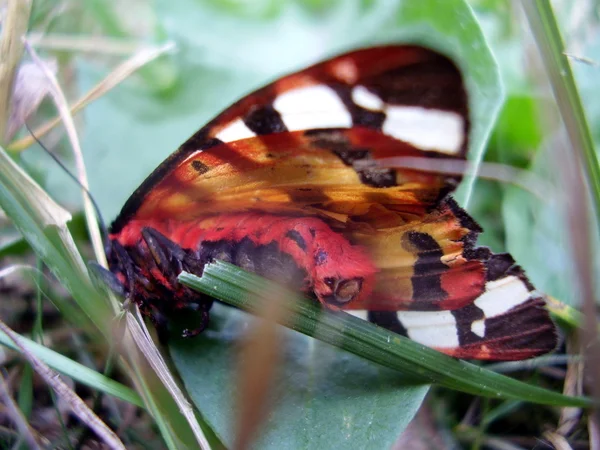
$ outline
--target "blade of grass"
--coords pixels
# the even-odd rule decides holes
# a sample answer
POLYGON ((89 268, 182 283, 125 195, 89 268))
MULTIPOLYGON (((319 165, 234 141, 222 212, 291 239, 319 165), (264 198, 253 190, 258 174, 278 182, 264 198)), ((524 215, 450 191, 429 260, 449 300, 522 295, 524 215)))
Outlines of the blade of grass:
POLYGON ((141 352, 145 354, 146 358, 153 367, 154 371, 159 377, 166 388, 171 394, 179 409, 188 422, 202 450, 209 450, 211 447, 198 422, 195 417, 193 409, 183 394, 168 368, 167 365, 149 336, 143 330, 132 314, 127 314, 126 318, 129 330, 133 337, 141 352))
POLYGON ((87 406, 79 396, 72 390, 45 364, 23 346, 20 341, 20 336, 14 332, 0 320, 0 329, 13 343, 26 358, 33 368, 65 403, 71 408, 71 412, 94 431, 99 438, 111 449, 125 449, 124 445, 112 430, 87 406))
MULTIPOLYGON (((572 254, 582 303, 583 319, 583 337, 581 341, 581 350, 585 354, 587 378, 595 381, 600 375, 600 345, 598 341, 595 294, 594 254, 591 243, 591 229, 593 220, 589 212, 587 197, 583 193, 589 189, 595 214, 596 227, 600 226, 600 166, 586 117, 568 58, 565 54, 565 46, 550 2, 546 0, 522 2, 549 78, 570 145, 561 145, 560 139, 557 147, 561 168, 560 173, 567 199, 566 212, 571 230, 570 237, 572 254), (572 151, 566 151, 570 147, 572 151)), ((595 399, 600 401, 600 388, 597 383, 591 382, 589 387, 595 399)), ((599 413, 597 409, 594 413, 597 418, 599 413)))
POLYGON ((30 249, 30 248, 26 240, 24 240, 20 235, 4 242, 0 246, 0 258, 11 256, 21 255, 30 249))
POLYGON ((42 189, 9 158, 4 151, 0 151, 0 206, 12 220, 16 227, 27 240, 61 282, 72 294, 84 312, 105 335, 110 336, 109 324, 112 316, 109 306, 104 297, 100 296, 92 286, 85 266, 66 227, 66 222, 70 219, 70 215, 56 204, 42 189))
POLYGON ((31 0, 9 1, 6 10, 6 17, 2 24, 2 34, 0 44, 0 142, 4 143, 6 129, 11 109, 11 100, 13 89, 13 84, 21 58, 23 50, 23 45, 22 38, 25 34, 27 30, 32 4, 31 0))
MULTIPOLYGON (((20 336, 19 339, 21 345, 29 352, 55 370, 64 374, 85 385, 128 402, 141 408, 144 408, 144 404, 138 394, 128 387, 105 376, 73 360, 27 338, 20 336)), ((0 344, 17 351, 21 349, 4 333, 0 331, 0 344)))
POLYGON ((597 223, 600 223, 600 166, 586 117, 557 22, 552 9, 551 3, 547 0, 531 0, 522 3, 543 59, 559 109, 562 119, 565 124, 571 145, 577 154, 584 162, 583 169, 588 181, 594 203, 597 223))
MULTIPOLYGON (((25 41, 25 47, 31 58, 44 75, 50 86, 50 93, 68 136, 75 162, 79 182, 83 188, 82 193, 87 226, 96 259, 103 267, 108 267, 106 256, 104 250, 104 244, 98 224, 102 217, 96 217, 96 213, 93 202, 89 195, 89 185, 82 152, 74 122, 73 117, 70 113, 67 100, 54 74, 49 68, 47 64, 41 59, 27 41, 25 41)), ((113 311, 116 313, 118 309, 117 305, 112 301, 113 311)))
MULTIPOLYGON (((48 195, 0 149, 0 206, 33 248, 73 297, 78 305, 108 340, 112 339, 112 328, 115 318, 106 299, 93 287, 86 268, 65 224, 70 218, 69 214, 50 199, 48 195)), ((197 445, 190 428, 166 390, 152 370, 146 358, 138 350, 128 333, 129 338, 117 342, 126 372, 131 376, 148 409, 159 426, 166 442, 173 443, 169 448, 195 448, 197 445), (144 390, 151 386, 152 390, 144 390)))
POLYGON ((205 267, 202 279, 185 272, 178 277, 182 284, 249 312, 257 311, 262 297, 292 299, 283 303, 287 313, 283 325, 382 365, 418 377, 427 383, 434 382, 445 387, 477 395, 499 398, 523 400, 543 404, 573 406, 592 406, 592 400, 584 397, 571 397, 524 383, 490 371, 461 360, 457 360, 384 329, 345 313, 336 313, 324 310, 315 302, 301 298, 253 274, 247 273, 235 266, 220 261, 205 267), (279 297, 271 293, 272 288, 279 293, 279 297))
POLYGON ((19 390, 18 395, 18 402, 19 408, 23 413, 26 418, 30 418, 33 407, 33 372, 31 366, 27 364, 23 366, 21 377, 19 390))

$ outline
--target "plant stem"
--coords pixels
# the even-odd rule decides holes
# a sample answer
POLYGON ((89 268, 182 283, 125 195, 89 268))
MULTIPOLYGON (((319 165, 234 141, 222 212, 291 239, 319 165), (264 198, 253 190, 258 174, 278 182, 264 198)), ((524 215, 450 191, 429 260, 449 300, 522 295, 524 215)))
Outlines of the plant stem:
POLYGON ((574 157, 580 158, 583 171, 585 175, 590 188, 596 215, 597 223, 600 223, 600 167, 588 124, 585 114, 558 25, 549 0, 525 0, 523 6, 541 54, 542 59, 550 79, 552 89, 574 153, 574 157))
POLYGON ((0 143, 4 144, 5 134, 11 110, 11 100, 13 89, 13 84, 23 52, 23 37, 27 30, 32 4, 31 0, 8 1, 6 17, 2 25, 2 34, 0 44, 0 143))

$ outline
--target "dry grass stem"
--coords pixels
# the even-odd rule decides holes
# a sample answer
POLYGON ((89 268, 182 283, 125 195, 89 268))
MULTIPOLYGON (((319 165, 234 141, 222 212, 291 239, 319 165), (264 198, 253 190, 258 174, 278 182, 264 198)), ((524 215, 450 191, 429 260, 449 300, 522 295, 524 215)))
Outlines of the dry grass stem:
MULTIPOLYGON (((569 361, 564 383, 563 392, 566 395, 578 396, 583 394, 583 383, 584 363, 583 359, 569 361)), ((560 414, 558 426, 556 432, 563 436, 569 435, 578 425, 583 411, 579 408, 562 408, 560 414)), ((579 346, 576 342, 577 336, 572 336, 567 343, 567 354, 576 353, 579 346)))
POLYGON ((253 441, 270 410, 272 390, 276 380, 277 370, 281 356, 282 344, 283 337, 277 324, 285 321, 283 302, 278 296, 276 292, 269 292, 261 303, 261 308, 257 313, 261 319, 253 322, 240 345, 238 358, 237 377, 238 394, 236 401, 237 406, 236 429, 234 449, 241 450, 251 448, 253 441))
POLYGON ((551 443, 554 449, 559 450, 573 450, 567 439, 563 436, 555 432, 548 431, 543 434, 543 437, 551 443))
POLYGON ((32 2, 31 0, 20 0, 18 1, 9 1, 6 10, 7 12, 2 24, 2 33, 0 43, 0 140, 5 144, 5 134, 11 107, 11 100, 13 89, 13 84, 22 55, 23 51, 23 47, 22 38, 27 31, 32 2))
POLYGON ((68 405, 73 414, 74 414, 94 431, 101 440, 111 449, 125 450, 124 446, 116 434, 87 406, 79 396, 63 382, 56 372, 52 370, 23 346, 20 341, 20 337, 0 320, 0 328, 13 342, 19 349, 21 353, 32 366, 36 373, 42 377, 45 381, 54 391, 58 397, 68 405))
POLYGON ((126 56, 139 51, 144 48, 147 44, 140 40, 122 39, 97 36, 65 34, 52 34, 32 32, 27 35, 28 42, 33 46, 40 49, 59 51, 86 53, 97 53, 105 55, 109 55, 126 56))
MULTIPOLYGON (((201 449, 208 450, 211 448, 196 418, 192 407, 181 390, 173 377, 159 351, 154 343, 151 339, 147 329, 142 329, 139 323, 132 314, 126 313, 127 330, 131 333, 131 337, 165 387, 169 392, 179 408, 180 411, 187 421, 196 438, 201 449)), ((138 392, 144 392, 138 389, 138 392)))
POLYGON ((108 267, 101 233, 98 226, 95 209, 88 193, 89 186, 82 152, 76 128, 65 96, 55 76, 45 62, 41 60, 33 48, 25 41, 25 47, 33 61, 45 75, 51 87, 50 92, 65 128, 73 151, 78 179, 84 189, 83 195, 85 216, 90 237, 97 261, 104 267, 108 267))
POLYGON ((3 377, 0 375, 0 398, 6 408, 5 414, 7 413, 13 422, 19 432, 20 436, 31 450, 41 450, 41 448, 38 444, 34 436, 34 430, 29 425, 26 419, 12 398, 8 391, 7 385, 3 377))
MULTIPOLYGON (((144 48, 119 65, 113 70, 101 81, 70 106, 70 114, 74 115, 93 102, 107 93, 139 69, 163 54, 172 50, 176 46, 171 41, 161 46, 144 48)), ((11 152, 19 152, 31 146, 35 141, 30 135, 11 143, 6 149, 11 152)), ((61 122, 61 117, 57 116, 35 129, 34 134, 39 138, 45 135, 61 122)))

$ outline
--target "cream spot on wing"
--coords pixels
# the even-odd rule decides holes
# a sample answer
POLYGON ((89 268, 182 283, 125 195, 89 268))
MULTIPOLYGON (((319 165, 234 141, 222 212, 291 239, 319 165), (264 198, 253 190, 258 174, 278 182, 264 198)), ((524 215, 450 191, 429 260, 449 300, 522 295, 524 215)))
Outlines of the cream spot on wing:
POLYGON ((508 276, 499 280, 491 281, 486 283, 486 292, 477 298, 474 303, 478 307, 484 312, 486 318, 495 317, 507 312, 514 307, 527 301, 532 296, 524 282, 515 276, 508 276))
POLYGON ((407 331, 408 337, 424 345, 439 348, 455 348, 459 346, 456 320, 450 311, 421 312, 419 311, 402 311, 397 313, 398 319, 407 331))
POLYGON ((464 121, 460 115, 452 112, 409 106, 389 106, 385 109, 386 118, 383 124, 383 133, 408 143, 422 150, 436 151, 452 155, 460 152, 464 139, 464 121))
POLYGON ((275 99, 273 106, 280 114, 282 119, 288 130, 292 131, 327 128, 350 128, 352 124, 352 117, 336 93, 329 87, 322 85, 317 85, 293 90, 283 93, 275 99))
POLYGON ((414 106, 400 106, 386 104, 381 98, 364 87, 359 85, 352 89, 352 99, 355 104, 370 111, 384 112, 386 116, 382 129, 385 134, 408 143, 424 151, 436 151, 448 154, 456 154, 460 152, 464 139, 464 120, 460 115, 453 112, 414 106))
POLYGON ((256 134, 246 126, 240 117, 232 122, 215 135, 216 138, 224 142, 232 142, 243 139, 247 138, 256 137, 256 134))
POLYGON ((370 92, 366 87, 360 85, 353 88, 352 93, 352 99, 354 103, 366 109, 379 112, 383 110, 385 106, 384 102, 382 101, 380 97, 370 92))
POLYGON ((482 319, 481 320, 477 320, 472 323, 471 326, 471 331, 478 336, 483 338, 485 335, 485 321, 486 320, 482 319))

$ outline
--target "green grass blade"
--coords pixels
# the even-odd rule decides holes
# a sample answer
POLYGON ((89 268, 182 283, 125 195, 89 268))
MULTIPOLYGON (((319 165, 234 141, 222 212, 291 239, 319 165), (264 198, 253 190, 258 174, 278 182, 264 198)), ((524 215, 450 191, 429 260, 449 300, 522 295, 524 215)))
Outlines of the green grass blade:
MULTIPOLYGON (((128 387, 101 374, 69 358, 24 337, 20 335, 19 340, 23 346, 40 360, 55 370, 64 374, 85 385, 128 402, 141 408, 145 407, 139 395, 134 391, 128 387)), ((20 350, 9 337, 4 333, 0 331, 0 344, 4 345, 16 351, 20 350)))
POLYGON ((565 53, 566 51, 556 19, 553 12, 551 3, 547 0, 534 0, 522 2, 542 56, 543 61, 549 77, 562 119, 564 121, 571 144, 574 150, 579 152, 585 164, 583 166, 590 188, 595 208, 597 223, 600 223, 600 166, 588 123, 569 61, 565 53))
MULTIPOLYGON (((64 287, 70 292, 77 304, 85 314, 103 334, 107 341, 112 341, 112 327, 118 306, 112 303, 93 286, 84 263, 66 226, 70 216, 65 210, 61 208, 0 148, 0 207, 4 210, 35 252, 51 270, 64 287)), ((197 445, 187 423, 183 419, 177 407, 135 346, 132 341, 120 351, 127 351, 128 372, 133 381, 140 390, 145 405, 157 423, 169 448, 193 448, 197 445), (150 385, 152 390, 143 390, 150 385)), ((71 370, 64 370, 66 374, 75 377, 71 370)))
POLYGON ((26 33, 32 6, 32 0, 24 0, 6 4, 3 16, 2 32, 0 42, 0 141, 4 145, 5 133, 7 128, 12 107, 11 103, 15 79, 22 55, 23 47, 23 37, 26 33))
POLYGON ((180 283, 249 312, 260 311, 262 298, 292 299, 283 303, 286 313, 283 325, 382 365, 419 378, 427 383, 436 383, 445 387, 473 394, 496 398, 515 399, 548 405, 585 407, 593 404, 590 399, 582 397, 570 397, 518 381, 464 361, 455 359, 346 313, 336 313, 322 309, 319 305, 274 285, 258 276, 246 272, 233 265, 219 262, 205 266, 202 278, 184 272, 179 276, 180 283))
POLYGON ((32 180, 16 165, 4 151, 0 149, 0 206, 12 220, 15 226, 26 239, 34 250, 73 296, 78 304, 95 325, 106 335, 110 332, 109 327, 112 316, 112 311, 105 297, 101 296, 92 286, 86 268, 68 231, 66 223, 70 218, 69 214, 61 208, 32 180))

